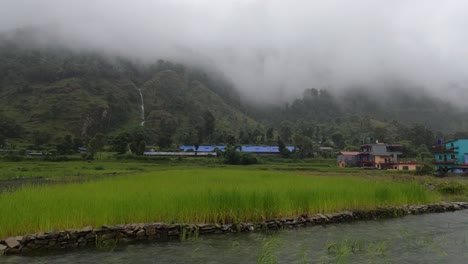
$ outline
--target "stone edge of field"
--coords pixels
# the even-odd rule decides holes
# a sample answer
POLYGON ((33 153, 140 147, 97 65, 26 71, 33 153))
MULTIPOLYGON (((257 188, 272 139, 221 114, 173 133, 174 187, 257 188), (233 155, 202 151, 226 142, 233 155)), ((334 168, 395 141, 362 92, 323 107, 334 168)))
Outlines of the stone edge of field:
POLYGON ((52 231, 22 236, 9 237, 0 241, 0 255, 28 254, 33 252, 88 247, 102 247, 114 245, 118 243, 126 243, 134 241, 149 241, 184 240, 191 237, 196 237, 200 235, 234 233, 274 230, 307 226, 321 225, 350 222, 360 220, 372 220, 430 213, 438 213, 468 209, 468 202, 444 202, 436 204, 404 206, 380 208, 369 210, 360 210, 344 211, 336 213, 330 213, 279 218, 253 223, 248 222, 222 225, 218 224, 176 224, 154 223, 127 224, 111 226, 103 226, 97 230, 90 226, 79 229, 72 229, 60 231, 52 231))

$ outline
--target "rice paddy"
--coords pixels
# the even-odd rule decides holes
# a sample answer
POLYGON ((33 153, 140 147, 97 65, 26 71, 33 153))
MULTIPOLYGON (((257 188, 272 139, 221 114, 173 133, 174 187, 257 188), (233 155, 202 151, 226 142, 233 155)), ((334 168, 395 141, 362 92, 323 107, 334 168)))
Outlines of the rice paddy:
MULTIPOLYGON (((149 222, 186 223, 231 223, 249 221, 258 221, 273 218, 355 209, 368 209, 384 206, 408 204, 426 204, 441 201, 440 195, 415 182, 393 181, 384 177, 371 178, 347 175, 336 176, 316 175, 284 171, 272 171, 249 167, 203 168, 199 167, 185 168, 173 168, 163 167, 159 169, 153 166, 129 175, 106 177, 91 181, 45 186, 24 186, 13 192, 0 192, 0 238, 43 231, 79 228, 90 225, 96 227, 106 225, 149 222)), ((130 165, 121 165, 123 170, 130 165)))

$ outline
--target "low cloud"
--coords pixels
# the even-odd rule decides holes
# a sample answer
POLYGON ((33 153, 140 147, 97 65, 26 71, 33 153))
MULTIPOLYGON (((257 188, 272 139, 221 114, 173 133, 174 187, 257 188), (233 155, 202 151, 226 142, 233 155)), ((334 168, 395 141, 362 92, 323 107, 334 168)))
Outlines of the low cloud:
POLYGON ((316 1, 294 0, 287 1, 269 0, 170 0, 163 1, 141 0, 128 1, 118 0, 3 0, 0 4, 0 31, 6 32, 19 28, 32 26, 49 30, 60 38, 49 41, 62 41, 73 47, 105 50, 146 60, 163 58, 213 67, 222 72, 235 83, 238 89, 254 100, 263 101, 285 100, 300 95, 305 88, 330 86, 339 89, 358 85, 380 90, 393 83, 404 83, 409 87, 422 87, 440 97, 461 102, 467 99, 468 70, 468 52, 465 46, 468 40, 467 1, 457 0, 440 1, 436 0, 358 0, 354 1, 338 0, 316 1))

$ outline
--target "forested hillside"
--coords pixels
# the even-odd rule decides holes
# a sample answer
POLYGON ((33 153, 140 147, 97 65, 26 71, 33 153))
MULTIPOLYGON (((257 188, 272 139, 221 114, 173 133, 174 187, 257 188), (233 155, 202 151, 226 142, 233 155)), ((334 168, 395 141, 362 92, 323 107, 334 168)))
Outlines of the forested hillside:
POLYGON ((149 144, 157 144, 163 147, 169 147, 173 143, 193 143, 201 141, 224 141, 234 137, 244 130, 262 130, 262 126, 241 112, 242 107, 237 93, 229 83, 208 76, 202 71, 195 68, 160 60, 152 64, 144 64, 139 62, 113 56, 108 56, 87 51, 73 51, 59 47, 51 48, 29 47, 17 42, 3 40, 0 44, 0 111, 2 137, 17 140, 33 141, 39 145, 60 141, 67 135, 84 140, 89 139, 101 132, 110 136, 139 127, 142 121, 140 90, 144 101, 144 128, 145 138, 149 144))
POLYGON ((344 91, 331 93, 328 89, 306 89, 302 97, 290 103, 280 107, 276 106, 265 107, 256 112, 256 118, 270 128, 276 128, 281 138, 288 142, 302 142, 298 145, 311 145, 311 144, 334 147, 339 149, 358 150, 360 144, 378 141, 383 142, 402 143, 405 147, 407 153, 414 153, 429 152, 429 148, 439 139, 450 139, 468 136, 468 122, 466 118, 467 112, 452 104, 430 96, 424 93, 422 89, 411 88, 409 92, 401 87, 392 87, 384 91, 360 88, 351 88, 344 91))
POLYGON ((409 153, 427 152, 429 147, 439 138, 467 137, 468 125, 467 113, 460 108, 424 93, 423 89, 398 85, 389 86, 384 89, 362 88, 315 88, 305 89, 302 97, 288 103, 269 105, 247 103, 245 94, 240 94, 233 85, 216 74, 209 73, 201 68, 161 60, 150 63, 143 63, 136 60, 85 50, 74 50, 57 46, 31 44, 32 39, 16 38, 0 38, 0 143, 5 146, 12 142, 25 142, 37 146, 61 144, 75 140, 77 145, 85 145, 98 135, 105 136, 107 142, 124 141, 145 141, 146 145, 157 146, 163 149, 174 148, 180 144, 277 144, 279 139, 285 143, 299 146, 302 156, 312 156, 320 146, 330 146, 336 149, 357 149, 360 144, 373 141, 403 143, 409 153), (143 98, 144 110, 142 115, 140 91, 143 98))

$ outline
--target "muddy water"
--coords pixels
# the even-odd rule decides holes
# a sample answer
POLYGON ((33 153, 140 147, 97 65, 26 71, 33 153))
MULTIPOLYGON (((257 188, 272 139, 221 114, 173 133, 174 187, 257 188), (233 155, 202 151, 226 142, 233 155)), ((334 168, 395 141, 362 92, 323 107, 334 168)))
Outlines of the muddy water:
POLYGON ((80 250, 28 257, 14 256, 0 257, 0 263, 445 263, 468 263, 468 210, 450 213, 419 215, 387 220, 332 225, 324 227, 311 227, 265 233, 221 235, 206 236, 182 242, 144 243, 96 249, 80 250))
POLYGON ((44 185, 51 184, 51 182, 49 179, 42 177, 36 177, 34 178, 24 178, 4 179, 0 180, 0 193, 6 191, 13 191, 25 185, 44 185))

